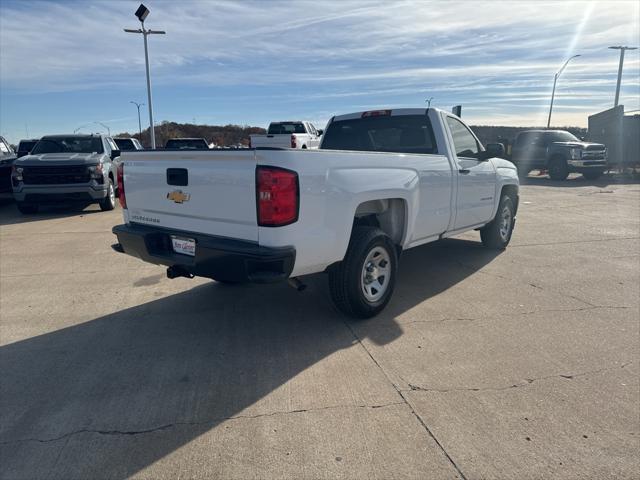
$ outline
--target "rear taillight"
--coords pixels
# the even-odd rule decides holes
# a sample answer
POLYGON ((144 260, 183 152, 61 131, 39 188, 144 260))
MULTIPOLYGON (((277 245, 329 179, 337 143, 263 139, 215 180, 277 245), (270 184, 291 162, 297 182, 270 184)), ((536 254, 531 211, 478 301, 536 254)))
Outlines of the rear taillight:
POLYGON ((291 148, 296 148, 297 146, 296 140, 297 140, 296 136, 292 134, 291 136, 290 143, 291 148))
POLYGON ((271 227, 287 225, 295 222, 298 218, 299 202, 299 193, 298 174, 292 171, 275 167, 260 167, 256 168, 256 180, 257 202, 258 225, 271 227))
POLYGON ((127 209, 124 181, 124 163, 119 163, 117 169, 117 181, 119 201, 122 208, 127 209))

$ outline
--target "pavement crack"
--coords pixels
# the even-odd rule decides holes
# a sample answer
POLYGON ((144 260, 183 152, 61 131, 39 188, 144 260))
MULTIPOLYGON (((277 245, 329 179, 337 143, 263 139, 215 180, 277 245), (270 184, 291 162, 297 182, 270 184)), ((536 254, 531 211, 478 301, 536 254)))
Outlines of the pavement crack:
POLYGON ((628 362, 614 367, 610 367, 571 374, 557 374, 533 378, 529 378, 525 379, 521 382, 501 387, 464 387, 442 388, 432 388, 409 384, 409 391, 434 392, 438 393, 461 392, 468 391, 472 392, 495 391, 501 391, 530 386, 532 383, 557 378, 561 378, 571 380, 579 377, 619 369, 623 369, 634 362, 628 362))
POLYGON ((182 426, 197 426, 218 424, 225 421, 231 421, 243 419, 254 419, 259 418, 319 411, 349 408, 368 409, 377 409, 397 405, 404 405, 405 401, 399 401, 382 404, 366 405, 365 404, 353 405, 334 405, 323 407, 304 409, 297 409, 286 411, 278 411, 260 414, 250 415, 239 415, 224 417, 217 417, 200 421, 167 423, 153 428, 134 430, 125 430, 115 429, 111 430, 101 429, 90 429, 86 428, 74 430, 55 437, 47 438, 28 438, 4 441, 0 442, 0 445, 7 445, 19 443, 35 442, 42 443, 50 443, 63 440, 67 440, 71 437, 85 433, 108 436, 132 436, 143 435, 167 430, 182 426))
POLYGON ((520 313, 519 315, 529 315, 539 313, 551 313, 555 312, 559 313, 566 312, 573 312, 593 310, 600 309, 630 309, 635 307, 627 306, 620 306, 600 305, 596 305, 588 304, 587 306, 578 308, 566 309, 536 309, 529 311, 520 313))
POLYGON ((356 333, 350 324, 344 319, 343 323, 350 332, 355 340, 381 372, 396 391, 403 402, 398 402, 404 404, 410 411, 429 436, 435 443, 456 471, 462 480, 468 480, 461 469, 444 447, 429 427, 413 407, 407 399, 400 388, 393 382, 385 370, 375 358, 356 333))

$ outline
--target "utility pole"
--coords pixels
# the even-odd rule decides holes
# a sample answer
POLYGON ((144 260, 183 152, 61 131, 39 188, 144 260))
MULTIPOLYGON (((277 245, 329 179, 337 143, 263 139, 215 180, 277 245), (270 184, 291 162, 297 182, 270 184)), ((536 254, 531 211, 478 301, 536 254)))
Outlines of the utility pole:
POLYGON ((141 126, 140 107, 146 104, 142 103, 139 103, 134 101, 130 101, 130 103, 134 104, 137 108, 138 117, 139 129, 139 139, 142 143, 142 131, 141 126))
POLYGON ((547 128, 550 128, 550 123, 555 94, 555 92, 557 81, 559 77, 570 61, 575 58, 580 56, 582 55, 575 55, 567 59, 567 60, 562 67, 554 76, 554 81, 551 100, 548 118, 547 128))
POLYGON ((151 148, 154 149, 156 148, 153 116, 152 99, 148 51, 148 47, 147 36, 153 34, 166 34, 166 31, 156 31, 144 28, 144 22, 150 11, 141 3, 135 13, 136 17, 140 20, 142 29, 124 29, 125 32, 130 33, 138 33, 143 35, 144 41, 145 62, 149 113, 150 135, 151 148))
POLYGON ((638 47, 618 46, 610 46, 609 49, 620 50, 620 56, 618 72, 617 81, 616 91, 615 96, 614 107, 618 106, 619 102, 619 96, 620 92, 622 75, 623 67, 625 52, 627 50, 636 50, 638 47))

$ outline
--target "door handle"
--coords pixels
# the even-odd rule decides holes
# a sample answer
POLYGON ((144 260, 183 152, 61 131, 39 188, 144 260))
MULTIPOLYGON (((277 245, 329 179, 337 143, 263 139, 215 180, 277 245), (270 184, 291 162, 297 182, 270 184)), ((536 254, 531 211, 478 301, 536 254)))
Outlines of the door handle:
POLYGON ((459 173, 460 173, 465 175, 470 173, 470 170, 468 169, 459 169, 459 173))

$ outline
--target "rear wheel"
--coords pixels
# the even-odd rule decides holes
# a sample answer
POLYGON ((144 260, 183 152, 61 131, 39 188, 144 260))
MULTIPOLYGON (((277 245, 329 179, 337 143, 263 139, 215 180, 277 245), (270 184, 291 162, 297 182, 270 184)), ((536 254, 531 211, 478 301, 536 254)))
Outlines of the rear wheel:
POLYGON ((107 196, 99 203, 102 211, 109 211, 114 209, 116 204, 116 197, 113 182, 109 177, 109 183, 108 187, 107 196))
POLYGON ((595 180, 601 177, 604 172, 603 170, 590 170, 582 172, 583 177, 589 180, 595 180))
POLYGON ((19 211, 23 214, 32 214, 37 213, 38 209, 38 205, 25 203, 26 202, 16 202, 16 205, 19 211))
POLYGON ((391 297, 394 289, 397 269, 397 256, 396 247, 388 236, 380 228, 365 226, 354 227, 350 242, 344 260, 330 270, 329 275, 329 286, 332 299, 337 308, 347 315, 358 318, 369 318, 374 316, 384 309, 391 297))
POLYGON ((558 156, 557 157, 553 157, 549 163, 548 170, 549 177, 553 180, 561 181, 566 180, 569 174, 569 168, 566 159, 562 157, 558 156))
POLYGON ((515 223, 515 212, 513 200, 507 195, 502 195, 500 203, 495 218, 488 224, 480 230, 481 239, 484 246, 493 249, 504 249, 510 241, 515 223))

